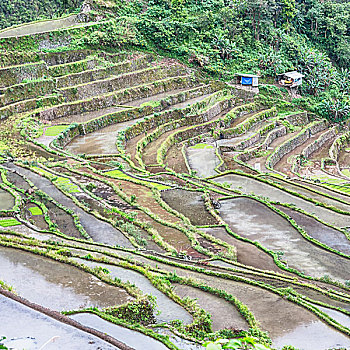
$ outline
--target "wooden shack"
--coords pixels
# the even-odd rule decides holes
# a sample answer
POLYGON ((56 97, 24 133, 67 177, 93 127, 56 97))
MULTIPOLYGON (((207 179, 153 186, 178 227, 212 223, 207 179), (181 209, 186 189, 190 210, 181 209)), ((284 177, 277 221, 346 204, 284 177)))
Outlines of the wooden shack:
POLYGON ((280 74, 277 75, 278 83, 282 86, 292 88, 294 88, 302 85, 302 79, 304 76, 304 75, 296 71, 291 71, 293 72, 288 72, 280 74))

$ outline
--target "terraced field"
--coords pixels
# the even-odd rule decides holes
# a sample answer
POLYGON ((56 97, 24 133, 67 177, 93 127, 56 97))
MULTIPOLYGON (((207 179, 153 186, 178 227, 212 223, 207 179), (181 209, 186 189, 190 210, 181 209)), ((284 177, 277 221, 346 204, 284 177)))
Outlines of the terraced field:
MULTIPOLYGON (((210 80, 201 73, 174 60, 125 48, 108 53, 98 50, 70 50, 56 49, 18 55, 10 63, 8 53, 2 52, 0 75, 1 154, 0 211, 0 336, 6 336, 5 346, 33 349, 54 340, 47 348, 64 349, 203 349, 204 340, 249 334, 279 350, 288 345, 304 350, 350 348, 350 201, 348 131, 300 110, 282 110, 256 95, 223 82, 210 80)), ((18 46, 32 31, 30 24, 17 40, 18 46)), ((43 33, 34 33, 35 40, 44 45, 43 33)), ((12 45, 10 30, 1 45, 12 45)))

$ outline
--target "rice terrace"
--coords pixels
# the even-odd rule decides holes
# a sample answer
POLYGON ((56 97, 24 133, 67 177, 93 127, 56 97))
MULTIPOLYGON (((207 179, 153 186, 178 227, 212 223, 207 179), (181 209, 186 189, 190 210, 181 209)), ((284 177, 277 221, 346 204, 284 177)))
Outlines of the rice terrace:
POLYGON ((242 349, 311 350, 350 349, 350 98, 350 5, 343 1, 326 0, 317 6, 327 6, 331 17, 348 28, 331 27, 322 32, 326 10, 312 20, 305 8, 315 6, 316 1, 231 0, 164 0, 12 1, 6 0, 0 6, 0 267, 0 349, 45 349, 199 350, 242 349), (304 32, 297 24, 302 15, 304 23, 304 32))

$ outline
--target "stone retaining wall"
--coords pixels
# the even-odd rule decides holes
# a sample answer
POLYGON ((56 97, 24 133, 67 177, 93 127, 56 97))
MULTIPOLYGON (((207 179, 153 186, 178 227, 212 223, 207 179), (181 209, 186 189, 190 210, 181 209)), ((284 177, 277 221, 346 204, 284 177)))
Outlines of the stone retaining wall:
POLYGON ((301 113, 297 113, 286 116, 285 119, 291 124, 295 126, 307 125, 309 123, 309 119, 308 114, 307 112, 299 112, 301 113))
POLYGON ((14 85, 10 87, 4 88, 0 90, 0 106, 4 106, 13 103, 29 99, 37 98, 38 96, 42 96, 50 94, 56 89, 56 85, 54 80, 50 79, 36 81, 22 84, 14 85))
POLYGON ((94 67, 92 64, 91 68, 87 67, 88 70, 82 71, 83 72, 74 73, 57 78, 57 87, 60 88, 83 84, 98 80, 103 80, 113 76, 138 70, 146 68, 149 64, 152 61, 153 57, 149 55, 144 55, 143 57, 124 62, 119 63, 111 66, 97 69, 90 69, 94 67))
POLYGON ((267 167, 271 169, 287 154, 291 152, 296 148, 308 140, 310 136, 319 132, 323 130, 328 126, 328 123, 325 119, 320 121, 316 121, 314 122, 295 136, 284 143, 277 148, 270 156, 267 160, 267 167))
POLYGON ((326 132, 322 134, 319 138, 310 144, 302 151, 302 155, 306 158, 309 158, 310 155, 321 148, 327 141, 336 136, 337 132, 338 132, 338 128, 335 126, 326 132))
POLYGON ((265 139, 263 143, 255 148, 242 153, 238 155, 238 160, 245 162, 249 161, 250 159, 254 158, 257 153, 264 150, 267 150, 270 145, 274 140, 287 134, 287 129, 285 126, 281 126, 274 129, 267 134, 265 139))
POLYGON ((45 96, 19 102, 8 105, 0 108, 0 119, 3 119, 15 114, 17 114, 34 110, 37 108, 42 107, 49 106, 63 102, 63 98, 62 95, 53 95, 49 96, 45 96))
POLYGON ((42 61, 37 63, 30 63, 23 65, 13 66, 0 69, 0 88, 8 87, 12 85, 16 85, 22 83, 25 81, 29 81, 34 80, 43 79, 43 77, 48 75, 48 72, 46 63, 42 61))
POLYGON ((58 105, 40 112, 40 116, 42 119, 51 120, 69 116, 98 110, 129 102, 135 100, 149 97, 161 93, 181 88, 185 85, 189 88, 198 84, 198 82, 187 77, 177 77, 163 80, 144 85, 121 90, 99 96, 95 96, 89 99, 58 105))
POLYGON ((329 155, 332 160, 336 162, 337 162, 339 155, 340 152, 343 147, 349 144, 350 140, 350 131, 348 131, 336 138, 329 150, 329 155))
POLYGON ((105 94, 116 90, 148 83, 150 81, 159 80, 168 77, 173 77, 188 74, 181 66, 175 66, 168 68, 159 66, 132 72, 121 76, 108 78, 108 79, 97 81, 87 84, 73 87, 69 87, 61 90, 62 94, 67 98, 67 102, 78 100, 86 99, 93 96, 105 94))

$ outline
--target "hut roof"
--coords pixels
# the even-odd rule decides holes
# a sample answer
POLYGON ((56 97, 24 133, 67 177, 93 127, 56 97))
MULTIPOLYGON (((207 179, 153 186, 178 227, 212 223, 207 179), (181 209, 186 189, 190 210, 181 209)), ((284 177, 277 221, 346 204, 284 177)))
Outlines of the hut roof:
POLYGON ((235 76, 242 77, 255 78, 257 78, 261 77, 259 75, 251 74, 239 73, 235 73, 235 76))
POLYGON ((293 72, 285 72, 287 73, 278 74, 278 76, 285 76, 294 80, 304 77, 304 75, 296 71, 291 71, 293 72))

